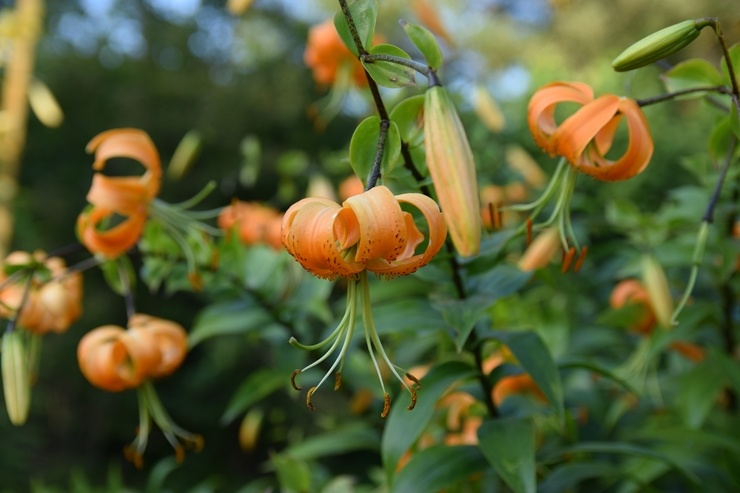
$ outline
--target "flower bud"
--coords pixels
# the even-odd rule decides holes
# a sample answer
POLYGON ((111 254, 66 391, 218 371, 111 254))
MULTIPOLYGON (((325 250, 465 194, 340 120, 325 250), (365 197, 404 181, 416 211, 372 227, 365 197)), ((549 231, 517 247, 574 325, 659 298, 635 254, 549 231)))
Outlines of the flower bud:
POLYGON ((658 261, 653 255, 648 254, 643 257, 642 266, 642 275, 644 283, 649 295, 655 315, 660 325, 665 328, 670 328, 674 309, 674 305, 673 300, 665 273, 662 267, 658 261))
POLYGON ((425 92, 424 117, 425 144, 427 164, 452 241, 458 253, 464 257, 476 255, 479 251, 481 235, 480 201, 479 197, 474 158, 465 131, 453 104, 444 88, 440 86, 434 86, 425 92))
POLYGON ((35 80, 30 83, 28 90, 28 97, 30 106, 33 112, 42 124, 47 127, 54 128, 60 126, 63 121, 63 113, 58 102, 49 88, 42 81, 35 80))
POLYGON ((546 267, 552 259, 561 248, 559 233, 557 228, 548 228, 541 233, 537 237, 527 249, 517 264, 522 271, 529 272, 546 267))
POLYGON ((707 20, 689 20, 667 27, 652 34, 631 45, 612 61, 613 70, 620 72, 631 70, 645 66, 664 58, 678 51, 696 39, 703 28, 710 24, 707 20))
POLYGON ((2 360, 2 375, 4 396, 8 415, 12 424, 21 425, 25 423, 28 415, 30 404, 30 381, 27 357, 24 346, 23 335, 21 331, 15 330, 4 334, 2 338, 2 351, 0 356, 2 360))

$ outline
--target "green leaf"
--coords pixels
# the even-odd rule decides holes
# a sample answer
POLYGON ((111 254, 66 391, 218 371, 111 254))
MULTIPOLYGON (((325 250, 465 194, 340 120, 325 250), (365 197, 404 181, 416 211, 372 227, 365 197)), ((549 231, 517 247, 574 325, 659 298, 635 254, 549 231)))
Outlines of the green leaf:
POLYGON ((130 260, 127 256, 123 255, 115 259, 106 261, 99 265, 102 271, 106 282, 113 291, 118 295, 125 296, 135 290, 135 282, 137 278, 135 270, 130 260))
POLYGON ((159 461, 150 471, 145 490, 146 493, 155 493, 165 491, 164 484, 167 478, 172 472, 180 467, 180 466, 174 457, 169 457, 159 461))
POLYGON ((189 335, 189 344, 191 348, 208 338, 221 335, 234 334, 242 334, 274 323, 273 318, 263 309, 247 299, 215 303, 210 305, 199 313, 189 335))
POLYGON ((640 393, 625 380, 619 377, 613 372, 593 362, 581 360, 569 360, 567 361, 561 361, 558 365, 560 369, 584 369, 597 374, 612 381, 637 397, 640 393))
POLYGON ((589 479, 600 479, 618 475, 617 468, 613 465, 603 462, 587 461, 577 463, 560 465, 545 480, 541 482, 538 488, 538 493, 559 493, 567 491, 577 491, 573 488, 583 481, 589 479))
POLYGON ((731 104, 730 109, 729 115, 729 119, 730 127, 732 131, 736 138, 740 139, 740 117, 737 107, 733 104, 731 104))
MULTIPOLYGON (((735 43, 737 44, 732 45, 728 50, 734 71, 735 71, 735 76, 738 77, 737 71, 740 70, 740 43, 735 43)), ((721 69, 724 79, 726 86, 732 86, 727 65, 725 58, 723 57, 721 61, 721 69)))
MULTIPOLYGON (((380 118, 376 116, 370 116, 362 121, 355 130, 350 143, 349 156, 351 165, 355 174, 362 179, 363 184, 366 184, 374 162, 377 151, 378 142, 380 135, 380 118)), ((400 158, 401 146, 401 140, 399 130, 396 124, 391 122, 387 132, 381 167, 383 174, 391 171, 400 158)))
POLYGON ((436 445, 414 454, 409 462, 398 474, 395 481, 390 489, 391 493, 428 492, 439 491, 468 479, 472 475, 487 468, 487 464, 478 447, 468 446, 459 446, 451 447, 440 445, 436 445))
POLYGON ((434 35, 425 27, 405 21, 401 21, 401 25, 412 42, 425 58, 428 66, 436 70, 442 66, 443 62, 443 55, 434 35))
POLYGON ((709 153, 715 162, 719 162, 726 159, 729 147, 735 139, 733 129, 731 126, 730 117, 731 116, 727 115, 720 118, 715 125, 710 135, 708 145, 709 153))
POLYGON ((451 361, 432 368, 421 380, 422 385, 417 394, 418 398, 415 408, 409 412, 403 405, 392 406, 385 427, 381 443, 381 454, 387 478, 391 482, 400 459, 421 435, 432 417, 438 400, 455 383, 471 377, 475 375, 475 370, 467 364, 461 362, 451 361))
POLYGON ((456 351, 461 352, 477 321, 483 317, 493 302, 494 301, 481 296, 477 296, 460 300, 456 299, 442 302, 439 302, 435 308, 441 310, 442 317, 447 324, 454 330, 457 335, 455 339, 456 351))
MULTIPOLYGON (((377 0, 356 0, 348 5, 350 13, 358 34, 363 46, 366 50, 371 46, 373 41, 378 8, 378 4, 377 0)), ((349 50, 356 56, 360 56, 353 39, 344 14, 340 11, 334 16, 334 25, 340 37, 349 50)))
POLYGON ((264 368, 253 373, 245 380, 242 383, 232 396, 221 419, 221 423, 225 425, 229 423, 252 406, 272 393, 285 385, 288 380, 288 376, 269 368, 264 368))
MULTIPOLYGON (((675 92, 700 87, 717 86, 722 84, 722 75, 711 63, 704 59, 691 59, 679 63, 663 74, 661 78, 668 92, 675 92)), ((681 97, 685 99, 702 97, 706 94, 701 92, 695 92, 681 97)))
POLYGON ((478 437, 481 450, 486 458, 506 484, 516 493, 534 493, 536 489, 535 460, 535 430, 532 421, 528 419, 513 418, 499 419, 486 420, 478 430, 478 437))
POLYGON ((419 146, 423 141, 423 114, 424 102, 425 96, 422 94, 410 97, 403 100, 394 107, 390 114, 390 118, 398 127, 401 140, 411 146, 419 146))
POLYGON ((676 400, 677 409, 687 427, 691 429, 700 429, 715 404, 717 397, 726 383, 724 366, 714 358, 710 357, 695 366, 680 378, 676 400))
POLYGON ((319 459, 326 456, 339 455, 358 450, 377 450, 380 438, 378 432, 365 424, 356 424, 307 438, 286 449, 283 453, 294 459, 308 461, 319 459))
POLYGON ((512 351, 519 363, 530 376, 545 395, 562 423, 564 415, 563 389, 558 369, 548 349, 538 334, 532 331, 499 331, 489 331, 487 335, 502 342, 512 351))
MULTIPOLYGON (((361 60, 364 67, 376 83, 381 86, 393 88, 417 87, 415 79, 415 72, 412 68, 389 61, 377 60, 369 61, 361 60)), ((388 44, 381 44, 371 48, 368 54, 375 55, 386 55, 411 60, 411 57, 404 51, 396 46, 388 44)))
POLYGON ((582 442, 577 444, 557 450, 546 455, 543 460, 548 462, 560 459, 565 456, 572 456, 573 454, 588 453, 598 453, 615 454, 631 456, 651 458, 667 464, 672 467, 693 483, 699 484, 699 479, 690 471, 665 454, 642 446, 621 442, 582 442))
POLYGON ((306 463, 281 454, 274 454, 271 458, 271 462, 275 469, 280 487, 280 491, 286 493, 303 493, 311 491, 311 469, 306 463))

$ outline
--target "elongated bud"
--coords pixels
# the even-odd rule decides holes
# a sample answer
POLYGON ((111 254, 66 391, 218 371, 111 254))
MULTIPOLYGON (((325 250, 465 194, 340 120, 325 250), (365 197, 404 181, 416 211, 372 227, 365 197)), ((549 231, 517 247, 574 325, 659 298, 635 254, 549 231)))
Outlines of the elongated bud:
POLYGON ((30 84, 28 90, 28 99, 32 110, 41 123, 46 126, 52 128, 58 127, 63 122, 63 113, 56 98, 48 87, 42 82, 38 80, 33 80, 30 84))
POLYGON ((499 106, 488 90, 484 86, 479 84, 475 88, 473 101, 475 111, 482 123, 492 132, 496 133, 502 131, 505 125, 505 117, 499 106))
POLYGON ((554 257, 561 247, 559 235, 557 228, 548 228, 541 233, 537 237, 528 247, 518 262, 518 267, 523 271, 532 271, 546 267, 554 257))
POLYGON ((2 375, 4 396, 8 415, 11 423, 17 426, 25 423, 28 415, 30 404, 30 382, 27 357, 25 350, 22 332, 16 330, 4 334, 2 338, 2 351, 0 355, 2 359, 2 375))
POLYGON ((426 90, 424 109, 424 127, 427 164, 448 229, 453 244, 460 255, 466 257, 477 255, 480 246, 481 230, 480 204, 474 158, 466 134, 458 115, 445 89, 439 85, 426 90))
POLYGON ((650 64, 666 57, 678 51, 696 39, 703 28, 711 24, 711 20, 700 19, 696 20, 687 20, 660 30, 640 40, 629 47, 613 60, 612 67, 619 72, 633 70, 650 64))
POLYGON ((199 132, 191 130, 184 136, 178 145, 169 163, 167 170, 168 176, 174 180, 178 180, 184 176, 190 169, 196 160, 200 152, 202 145, 202 138, 199 132))
POLYGON ((642 266, 642 275, 644 284, 648 292, 656 318, 659 324, 664 328, 670 328, 674 307, 674 303, 664 271, 657 259, 653 255, 647 254, 643 257, 642 266))

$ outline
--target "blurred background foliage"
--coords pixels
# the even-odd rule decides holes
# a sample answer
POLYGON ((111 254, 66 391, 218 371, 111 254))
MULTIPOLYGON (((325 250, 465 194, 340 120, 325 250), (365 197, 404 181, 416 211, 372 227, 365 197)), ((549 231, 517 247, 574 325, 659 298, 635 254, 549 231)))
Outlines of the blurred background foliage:
MULTIPOLYGON (((257 0, 241 17, 230 14, 219 0, 67 0, 47 2, 43 35, 38 46, 35 76, 49 86, 65 113, 60 128, 47 128, 31 115, 14 212, 14 248, 51 251, 76 242, 73 225, 91 181, 90 159, 83 148, 96 133, 114 127, 138 127, 150 133, 166 164, 183 135, 195 129, 202 137, 202 150, 191 171, 181 179, 165 181, 161 196, 172 203, 189 198, 211 179, 219 185, 206 204, 215 207, 234 199, 267 201, 282 210, 304 194, 311 175, 325 173, 335 184, 351 172, 345 151, 355 125, 371 108, 364 96, 351 94, 346 110, 319 131, 311 117, 311 108, 326 92, 315 85, 302 58, 308 27, 329 18, 338 8, 334 1, 257 0)), ((74 351, 81 336, 95 325, 125 322, 124 303, 106 288, 99 271, 86 272, 85 314, 66 335, 46 337, 28 424, 15 428, 0 412, 0 491, 123 491, 127 488, 151 491, 234 491, 272 472, 264 467, 279 448, 317 430, 330 430, 350 414, 349 396, 326 397, 318 413, 307 413, 299 397, 287 392, 272 394, 262 403, 264 437, 252 451, 239 446, 240 419, 221 419, 233 395, 244 379, 269 366, 292 371, 301 359, 290 347, 270 353, 259 348, 271 342, 251 335, 217 338, 196 348, 181 371, 157 385, 161 396, 180 424, 205 436, 206 446, 200 454, 189 454, 183 467, 174 467, 167 442, 154 433, 142 472, 125 462, 120 450, 132 437, 137 412, 134 392, 111 394, 92 388, 80 375, 74 351)), ((447 61, 441 75, 456 96, 484 182, 501 179, 507 146, 515 143, 530 151, 548 173, 554 164, 537 150, 525 125, 527 99, 537 87, 556 79, 586 81, 599 93, 610 91, 642 98, 662 91, 655 67, 625 74, 614 74, 609 63, 622 49, 648 33, 686 18, 719 16, 729 41, 740 41, 740 17, 736 0, 613 0, 435 0, 455 45, 443 44, 447 61), (474 116, 472 94, 479 83, 488 89, 501 106, 507 125, 494 135, 474 116)), ((624 197, 642 211, 657 211, 675 187, 698 182, 680 163, 688 156, 704 152, 714 116, 700 100, 647 107, 646 114, 655 133, 656 153, 648 173, 623 184, 603 184, 581 179, 578 209, 592 211, 597 218, 588 224, 592 254, 589 268, 564 280, 557 270, 542 272, 537 283, 512 298, 512 309, 501 309, 495 324, 502 327, 520 324, 583 326, 603 311, 614 278, 632 268, 616 240, 623 234, 607 223, 607 202, 624 197)), ((139 285, 139 309, 191 326, 198 311, 209 302, 191 293, 150 295, 139 285)), ((351 452, 323 461, 318 474, 344 492, 341 473, 367 479, 368 471, 380 466, 377 451, 354 446, 351 452)), ((381 0, 378 32, 415 55, 397 21, 402 18, 418 21, 408 2, 381 0)), ((629 355, 627 337, 610 332, 605 338, 582 339, 568 351, 598 354, 594 348, 609 341, 618 347, 614 363, 629 355)), ((701 55, 718 64, 720 53, 715 38, 707 31, 675 60, 701 55)), ((557 357, 565 351, 567 334, 542 334, 557 357)), ((377 437, 383 425, 374 412, 357 437, 377 437)), ((392 102, 411 91, 383 93, 392 102)), ((282 466, 295 472, 305 465, 288 463, 282 466)), ((583 402, 597 402, 594 396, 582 395, 583 402)), ((695 206, 697 222, 703 203, 695 206)))

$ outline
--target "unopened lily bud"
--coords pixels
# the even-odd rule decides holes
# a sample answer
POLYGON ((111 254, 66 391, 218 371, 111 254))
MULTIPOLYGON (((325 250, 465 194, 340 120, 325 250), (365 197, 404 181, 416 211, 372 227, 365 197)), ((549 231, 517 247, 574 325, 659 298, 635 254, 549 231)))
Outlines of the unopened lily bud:
POLYGON ((263 421, 264 415, 263 411, 257 408, 254 408, 245 415, 239 429, 239 443, 241 448, 246 452, 250 452, 254 450, 257 444, 261 427, 263 421))
POLYGON ((658 261, 653 255, 648 254, 643 257, 642 266, 642 275, 644 284, 648 292, 654 312, 659 324, 665 328, 670 328, 674 309, 674 304, 665 273, 662 267, 658 261))
POLYGON ((482 123, 492 132, 496 133, 502 131, 505 125, 505 118, 500 108, 488 90, 482 85, 477 85, 475 89, 473 101, 475 111, 482 123))
POLYGON ((650 64, 666 57, 678 51, 696 39, 704 27, 710 25, 710 21, 703 19, 698 20, 687 20, 660 30, 640 40, 629 47, 613 60, 612 67, 619 72, 633 70, 650 64))
POLYGON ((425 92, 424 119, 425 144, 427 164, 448 229, 451 239, 456 250, 462 257, 469 257, 477 254, 480 248, 481 230, 480 204, 474 158, 466 134, 456 110, 445 89, 440 86, 433 86, 425 92))
POLYGON ((525 150, 521 147, 516 145, 511 145, 506 148, 505 155, 506 162, 510 169, 518 173, 527 184, 533 188, 542 188, 547 181, 547 176, 542 170, 533 157, 525 150))
POLYGON ((548 228, 536 237, 520 259, 517 266, 523 271, 533 271, 547 266, 552 259, 561 248, 559 233, 557 228, 548 228))
POLYGON ((30 404, 30 381, 27 357, 25 350, 22 332, 15 330, 2 335, 2 352, 0 353, 2 372, 3 388, 7 412, 11 423, 16 426, 24 424, 28 415, 30 404))
POLYGON ((199 132, 191 130, 184 136, 178 145, 170 161, 167 171, 169 177, 175 180, 182 178, 187 173, 194 163, 200 153, 202 145, 202 138, 199 132))

